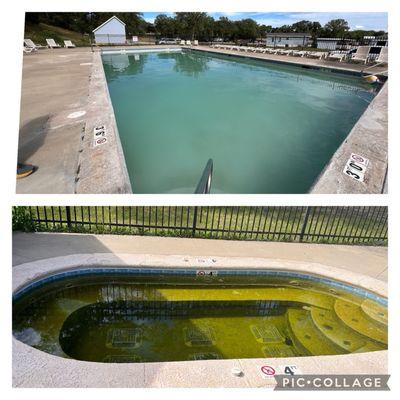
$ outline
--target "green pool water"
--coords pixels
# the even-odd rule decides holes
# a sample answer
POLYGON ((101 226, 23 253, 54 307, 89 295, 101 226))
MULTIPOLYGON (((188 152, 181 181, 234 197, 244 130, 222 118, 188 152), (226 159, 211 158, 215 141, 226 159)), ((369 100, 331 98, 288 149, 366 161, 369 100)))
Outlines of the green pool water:
POLYGON ((104 276, 91 276, 70 278, 48 284, 31 292, 13 303, 13 333, 16 338, 31 346, 57 356, 96 362, 143 362, 246 358, 293 357, 316 355, 343 354, 387 349, 387 308, 379 303, 351 292, 304 279, 276 277, 225 277, 219 278, 164 276, 130 276, 109 274, 104 276))
POLYGON ((209 158, 215 162, 211 193, 306 193, 374 96, 374 89, 359 78, 267 62, 192 51, 177 53, 103 54, 103 63, 129 174, 134 193, 193 193, 209 158))

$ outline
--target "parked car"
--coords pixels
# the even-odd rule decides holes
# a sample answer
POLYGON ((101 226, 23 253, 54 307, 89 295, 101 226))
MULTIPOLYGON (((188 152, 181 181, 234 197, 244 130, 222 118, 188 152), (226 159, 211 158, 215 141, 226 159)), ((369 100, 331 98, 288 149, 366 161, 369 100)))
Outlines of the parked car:
POLYGON ((181 39, 167 38, 162 38, 156 42, 158 43, 156 44, 178 44, 180 40, 181 39))

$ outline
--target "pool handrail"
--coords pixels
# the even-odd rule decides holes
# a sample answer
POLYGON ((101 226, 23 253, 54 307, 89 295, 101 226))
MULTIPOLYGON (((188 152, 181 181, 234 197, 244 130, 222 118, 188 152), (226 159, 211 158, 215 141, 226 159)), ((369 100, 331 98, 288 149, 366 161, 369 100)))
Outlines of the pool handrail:
POLYGON ((204 169, 201 177, 194 193, 197 194, 209 194, 211 189, 212 176, 213 172, 213 160, 210 158, 207 163, 204 169))

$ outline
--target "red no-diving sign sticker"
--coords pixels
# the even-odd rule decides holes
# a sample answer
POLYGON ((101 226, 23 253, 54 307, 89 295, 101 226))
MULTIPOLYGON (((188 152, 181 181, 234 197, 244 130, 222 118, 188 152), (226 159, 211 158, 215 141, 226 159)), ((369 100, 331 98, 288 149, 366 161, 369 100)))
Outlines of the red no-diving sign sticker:
POLYGON ((272 366, 265 365, 261 367, 261 371, 264 375, 271 376, 275 375, 276 371, 275 370, 272 366))

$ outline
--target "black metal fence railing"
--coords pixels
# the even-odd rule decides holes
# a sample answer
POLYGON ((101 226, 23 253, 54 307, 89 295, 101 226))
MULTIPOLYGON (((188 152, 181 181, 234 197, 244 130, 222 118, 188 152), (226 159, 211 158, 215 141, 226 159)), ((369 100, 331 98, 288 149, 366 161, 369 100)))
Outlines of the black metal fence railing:
POLYGON ((274 241, 287 241, 348 244, 386 245, 388 237, 387 207, 243 207, 239 206, 227 207, 193 206, 179 207, 159 206, 155 207, 119 206, 39 206, 41 207, 26 207, 26 213, 33 230, 42 231, 58 231, 127 234, 198 237, 245 240, 274 241))

